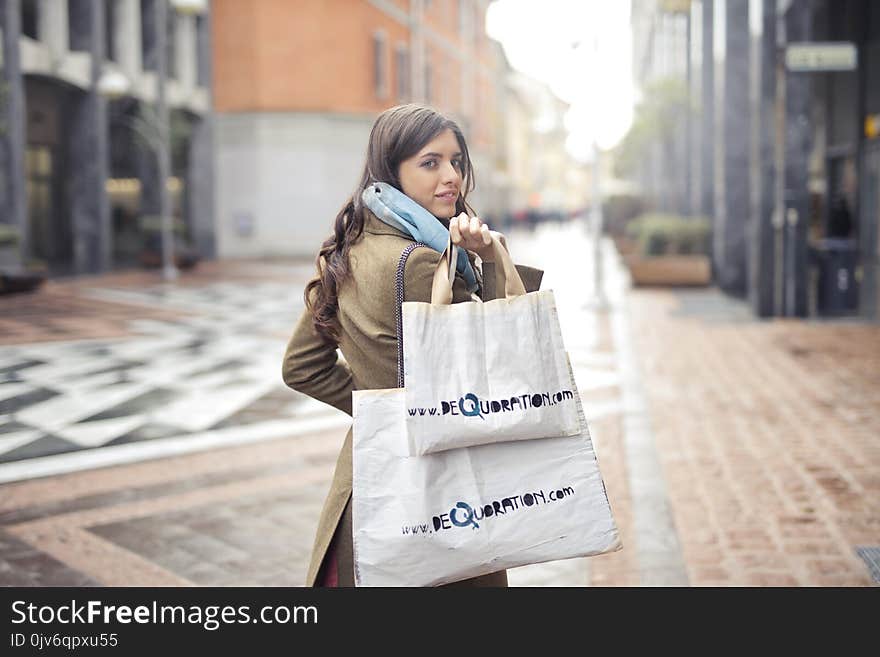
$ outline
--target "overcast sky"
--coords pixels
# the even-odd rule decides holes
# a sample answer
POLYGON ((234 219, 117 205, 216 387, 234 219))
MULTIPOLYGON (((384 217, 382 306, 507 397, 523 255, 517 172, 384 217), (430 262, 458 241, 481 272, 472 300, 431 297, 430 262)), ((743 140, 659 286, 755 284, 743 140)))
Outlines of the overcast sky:
POLYGON ((559 98, 572 105, 565 122, 569 132, 568 149, 574 156, 586 161, 590 158, 592 139, 596 137, 601 148, 605 149, 615 146, 626 132, 632 120, 631 37, 629 20, 630 0, 496 0, 490 5, 487 17, 487 33, 502 43, 512 67, 547 84, 559 98))

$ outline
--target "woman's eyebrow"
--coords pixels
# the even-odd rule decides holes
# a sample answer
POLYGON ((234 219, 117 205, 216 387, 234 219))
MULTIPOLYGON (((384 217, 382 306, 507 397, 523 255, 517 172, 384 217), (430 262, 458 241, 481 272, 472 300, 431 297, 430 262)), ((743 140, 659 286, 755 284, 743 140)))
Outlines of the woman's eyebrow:
MULTIPOLYGON (((424 153, 419 156, 420 157, 442 157, 442 154, 434 152, 427 152, 429 153, 424 153)), ((459 152, 457 152, 452 155, 452 157, 461 157, 463 153, 459 152)))

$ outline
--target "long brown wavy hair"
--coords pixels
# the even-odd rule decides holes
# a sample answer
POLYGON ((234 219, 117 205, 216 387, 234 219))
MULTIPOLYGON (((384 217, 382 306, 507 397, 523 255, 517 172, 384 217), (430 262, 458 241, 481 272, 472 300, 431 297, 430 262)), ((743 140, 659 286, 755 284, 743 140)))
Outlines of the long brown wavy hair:
POLYGON ((361 199, 361 192, 371 183, 384 182, 402 191, 398 175, 399 167, 403 161, 413 156, 430 141, 446 129, 453 131, 462 153, 462 188, 455 209, 455 217, 463 211, 472 217, 474 213, 465 198, 475 185, 474 174, 464 135, 456 122, 431 108, 414 104, 407 104, 390 108, 379 115, 371 130, 364 169, 358 187, 336 216, 332 235, 323 243, 316 259, 317 276, 306 285, 304 296, 306 307, 312 314, 315 330, 329 343, 337 344, 339 339, 338 313, 338 291, 349 273, 349 252, 352 245, 361 237, 364 227, 365 211, 361 199))

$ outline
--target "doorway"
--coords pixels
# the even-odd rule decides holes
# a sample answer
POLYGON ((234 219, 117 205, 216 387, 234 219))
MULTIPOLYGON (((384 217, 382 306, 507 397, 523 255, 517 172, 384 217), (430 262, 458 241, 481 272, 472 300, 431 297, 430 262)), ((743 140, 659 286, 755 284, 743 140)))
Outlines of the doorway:
POLYGON ((63 114, 66 106, 67 92, 63 85, 44 78, 25 76, 26 105, 25 188, 28 224, 28 252, 23 256, 32 262, 45 266, 51 276, 71 274, 73 265, 73 250, 72 227, 65 206, 65 180, 66 142, 63 124, 63 114))

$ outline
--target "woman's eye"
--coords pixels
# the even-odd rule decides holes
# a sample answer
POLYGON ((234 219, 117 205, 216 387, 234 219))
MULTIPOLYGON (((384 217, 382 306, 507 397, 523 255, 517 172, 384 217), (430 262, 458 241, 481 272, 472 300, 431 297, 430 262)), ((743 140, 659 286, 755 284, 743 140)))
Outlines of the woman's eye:
POLYGON ((462 166, 461 161, 462 160, 455 159, 451 160, 451 163, 455 168, 460 170, 462 166))
POLYGON ((432 168, 437 165, 436 164, 436 160, 428 160, 424 162, 423 161, 422 166, 426 168, 432 168))

